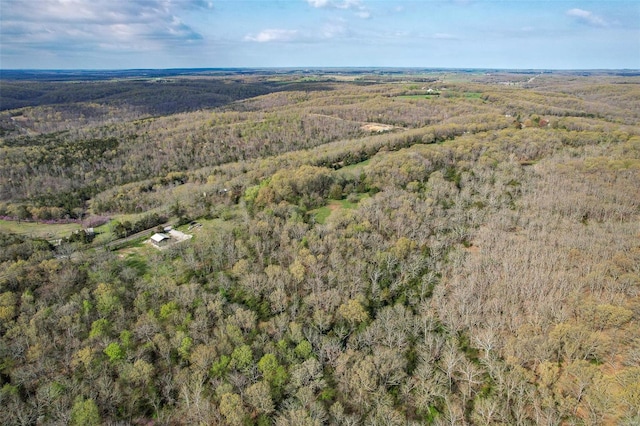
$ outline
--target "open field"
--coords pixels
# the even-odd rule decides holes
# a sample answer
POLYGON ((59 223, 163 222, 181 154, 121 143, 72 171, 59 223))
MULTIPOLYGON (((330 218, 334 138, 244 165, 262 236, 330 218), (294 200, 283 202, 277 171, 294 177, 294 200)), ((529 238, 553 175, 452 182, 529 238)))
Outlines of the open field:
POLYGON ((413 95, 401 95, 397 97, 400 99, 411 99, 415 100, 428 99, 433 99, 439 97, 439 95, 437 94, 415 94, 413 95))
POLYGON ((54 240, 67 237, 76 230, 82 229, 80 225, 75 223, 61 224, 52 224, 32 222, 21 222, 4 220, 0 220, 0 232, 11 233, 27 236, 33 238, 40 238, 48 240, 54 240))
POLYGON ((327 205, 311 211, 310 210, 309 214, 313 215, 315 221, 320 224, 325 224, 327 219, 332 213, 341 209, 356 209, 360 200, 368 198, 368 194, 360 194, 351 201, 346 199, 340 200, 327 200, 330 202, 327 205))

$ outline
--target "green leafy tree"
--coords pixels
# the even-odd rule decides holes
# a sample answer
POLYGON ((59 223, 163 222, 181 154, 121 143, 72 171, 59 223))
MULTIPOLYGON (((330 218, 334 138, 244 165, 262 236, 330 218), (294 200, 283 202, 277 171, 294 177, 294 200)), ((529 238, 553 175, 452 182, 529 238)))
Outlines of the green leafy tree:
POLYGON ((287 372, 284 366, 280 365, 274 354, 268 353, 263 356, 258 362, 258 370, 262 373, 264 380, 271 384, 273 388, 280 389, 286 382, 288 378, 287 372))
POLYGON ((180 345, 178 349, 178 353, 184 360, 188 360, 193 343, 193 339, 188 336, 186 336, 182 338, 180 345))
POLYGON ((104 352, 108 357, 111 362, 116 362, 125 358, 125 350, 116 342, 111 342, 104 350, 104 352))
POLYGON ((242 371, 249 369, 253 364, 253 354, 250 346, 246 345, 241 345, 243 346, 236 347, 231 355, 231 359, 232 361, 231 365, 235 368, 242 371))
POLYGON ((97 338, 107 336, 111 328, 111 323, 106 318, 102 318, 97 320, 92 323, 91 328, 89 335, 89 338, 97 338))
POLYGON ((303 359, 306 359, 310 357, 312 353, 313 348, 310 342, 306 340, 302 340, 295 348, 294 351, 297 356, 303 359))
POLYGON ((231 358, 226 355, 222 355, 219 360, 213 362, 210 372, 213 377, 220 378, 224 377, 227 373, 229 364, 230 364, 231 358))
POLYGON ((101 424, 100 414, 97 406, 93 399, 85 399, 78 397, 74 403, 71 412, 70 424, 76 426, 97 426, 101 424))

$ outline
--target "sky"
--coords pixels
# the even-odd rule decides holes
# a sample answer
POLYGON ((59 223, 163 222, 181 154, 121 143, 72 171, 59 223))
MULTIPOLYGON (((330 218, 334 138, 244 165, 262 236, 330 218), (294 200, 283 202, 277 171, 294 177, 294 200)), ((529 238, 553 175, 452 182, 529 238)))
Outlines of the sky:
POLYGON ((435 68, 572 69, 640 69, 640 1, 607 0, 589 1, 552 0, 179 0, 0 0, 0 69, 122 69, 145 68, 310 67, 410 67, 435 68))

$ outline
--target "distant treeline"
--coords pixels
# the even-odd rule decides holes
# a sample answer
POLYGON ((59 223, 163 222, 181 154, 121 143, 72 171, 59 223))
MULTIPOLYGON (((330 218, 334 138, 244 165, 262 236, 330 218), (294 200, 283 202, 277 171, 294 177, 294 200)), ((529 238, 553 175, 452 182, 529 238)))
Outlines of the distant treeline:
POLYGON ((179 79, 175 80, 159 79, 91 81, 80 84, 71 82, 31 81, 1 81, 0 110, 8 110, 33 106, 87 102, 93 102, 118 106, 124 104, 138 107, 149 114, 160 115, 220 106, 241 99, 253 97, 273 91, 266 83, 242 83, 208 79, 179 79))

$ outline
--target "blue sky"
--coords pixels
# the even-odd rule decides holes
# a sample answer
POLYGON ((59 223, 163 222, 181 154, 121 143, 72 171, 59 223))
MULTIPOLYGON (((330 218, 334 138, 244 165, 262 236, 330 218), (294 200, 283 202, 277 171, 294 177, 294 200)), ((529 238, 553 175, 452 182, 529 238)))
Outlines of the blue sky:
POLYGON ((483 68, 605 69, 640 68, 640 1, 604 0, 597 1, 541 0, 145 0, 0 0, 0 68, 89 69, 223 67, 334 67, 355 66, 483 68))

